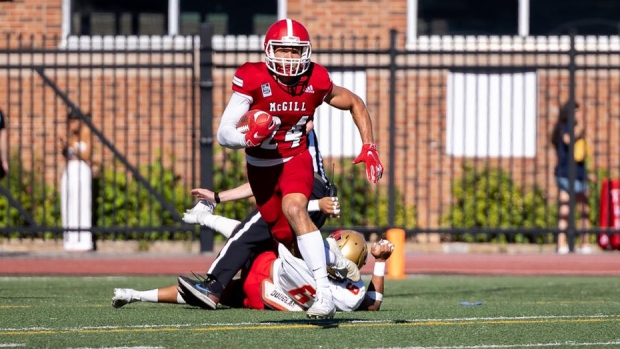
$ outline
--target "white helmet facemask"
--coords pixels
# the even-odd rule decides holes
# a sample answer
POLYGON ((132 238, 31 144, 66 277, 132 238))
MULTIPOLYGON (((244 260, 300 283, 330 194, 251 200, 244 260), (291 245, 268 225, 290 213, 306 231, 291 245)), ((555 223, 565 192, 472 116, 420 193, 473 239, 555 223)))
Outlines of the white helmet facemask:
POLYGON ((276 74, 283 76, 299 76, 305 73, 309 68, 310 64, 311 46, 309 41, 301 41, 296 37, 285 37, 286 40, 269 40, 265 49, 266 58, 265 58, 267 67, 276 74), (285 58, 276 57, 275 52, 279 47, 292 47, 300 49, 301 53, 300 58, 293 58, 289 57, 285 58))

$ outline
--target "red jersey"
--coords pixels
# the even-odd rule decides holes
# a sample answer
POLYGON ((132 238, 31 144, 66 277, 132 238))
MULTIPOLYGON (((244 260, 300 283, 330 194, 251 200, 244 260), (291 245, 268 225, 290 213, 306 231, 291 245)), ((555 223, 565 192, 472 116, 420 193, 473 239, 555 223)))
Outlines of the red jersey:
POLYGON ((260 146, 246 148, 246 153, 253 157, 263 159, 272 159, 292 157, 308 149, 308 144, 306 136, 306 123, 313 119, 316 108, 321 105, 325 97, 333 89, 333 84, 326 69, 321 65, 313 63, 295 86, 288 86, 281 83, 276 80, 263 61, 253 63, 246 63, 237 69, 233 79, 232 90, 252 99, 251 109, 257 109, 270 113, 278 124, 275 134, 271 139, 266 139, 260 146))

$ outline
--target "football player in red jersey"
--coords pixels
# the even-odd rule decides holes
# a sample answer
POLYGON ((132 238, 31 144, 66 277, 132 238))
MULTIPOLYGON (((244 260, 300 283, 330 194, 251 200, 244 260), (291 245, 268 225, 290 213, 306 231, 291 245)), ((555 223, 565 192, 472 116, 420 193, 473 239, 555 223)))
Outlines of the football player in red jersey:
MULTIPOLYGON (((368 179, 375 183, 381 178, 383 170, 374 142, 371 121, 366 105, 359 96, 344 88, 333 84, 326 69, 322 66, 310 61, 311 45, 309 33, 301 23, 291 19, 284 19, 276 22, 268 29, 264 40, 265 62, 247 62, 237 69, 232 84, 233 93, 223 114, 217 137, 220 144, 232 149, 245 148, 248 178, 262 217, 268 224, 276 240, 290 247, 296 242, 298 250, 315 277, 317 288, 317 300, 307 312, 309 318, 332 318, 336 311, 329 286, 322 237, 319 230, 309 217, 307 207, 313 184, 313 169, 306 136, 306 124, 313 120, 315 110, 324 102, 339 109, 350 111, 364 143, 360 154, 353 163, 365 162, 368 179), (270 113, 275 122, 268 124, 255 124, 246 134, 237 131, 237 125, 242 116, 252 108, 270 113)), ((210 303, 208 290, 195 283, 187 285, 196 297, 210 303)))

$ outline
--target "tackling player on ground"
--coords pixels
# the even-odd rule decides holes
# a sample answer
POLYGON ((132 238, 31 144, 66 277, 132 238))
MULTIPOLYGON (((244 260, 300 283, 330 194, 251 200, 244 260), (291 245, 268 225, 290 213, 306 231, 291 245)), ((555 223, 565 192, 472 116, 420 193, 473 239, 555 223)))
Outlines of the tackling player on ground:
MULTIPOLYGON (((316 284, 310 271, 302 260, 292 255, 283 245, 279 244, 277 259, 272 250, 261 254, 253 262, 244 282, 245 305, 250 308, 257 309, 264 309, 266 304, 269 308, 285 311, 297 311, 308 310, 316 300, 314 296, 316 284)), ((387 239, 372 244, 370 253, 375 259, 373 275, 366 290, 363 280, 355 281, 348 279, 330 279, 330 288, 336 308, 340 311, 379 310, 383 299, 385 262, 390 256, 393 250, 393 246, 387 239)), ((358 232, 351 230, 340 230, 331 234, 326 240, 330 246, 330 250, 340 250, 345 257, 355 263, 361 269, 366 263, 368 248, 364 236, 358 232)))
MULTIPOLYGON (((271 309, 283 311, 306 311, 313 303, 316 284, 311 273, 304 262, 290 253, 283 245, 279 244, 278 255, 270 250, 260 253, 251 261, 249 269, 244 269, 241 279, 236 279, 228 285, 222 296, 222 304, 231 307, 243 307, 253 309, 271 309)), ((367 288, 361 280, 356 282, 349 279, 340 279, 330 278, 330 287, 337 310, 344 311, 379 311, 383 299, 385 263, 392 253, 393 245, 386 240, 381 240, 370 246, 370 254, 375 258, 373 274, 367 288)), ((144 291, 139 291, 132 289, 115 289, 112 305, 118 308, 130 303, 139 302, 172 303, 200 306, 200 302, 191 297, 185 299, 178 293, 176 285, 168 287, 144 291)), ((326 240, 329 245, 328 253, 338 250, 345 257, 355 263, 360 269, 366 262, 368 248, 363 235, 351 230, 342 230, 332 233, 326 240)))

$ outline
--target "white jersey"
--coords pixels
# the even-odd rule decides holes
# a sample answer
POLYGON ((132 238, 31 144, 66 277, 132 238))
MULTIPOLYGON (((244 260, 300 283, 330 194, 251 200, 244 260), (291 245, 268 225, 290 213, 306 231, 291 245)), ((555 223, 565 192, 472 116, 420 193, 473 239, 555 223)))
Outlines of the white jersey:
MULTIPOLYGON (((312 274, 303 260, 295 257, 280 243, 278 250, 279 258, 274 261, 272 268, 273 284, 289 295, 295 302, 305 309, 309 308, 313 305, 316 287, 316 283, 312 274)), ((338 311, 353 311, 359 307, 365 296, 365 285, 363 281, 353 282, 349 279, 342 282, 330 279, 330 288, 332 292, 334 303, 338 311)))

